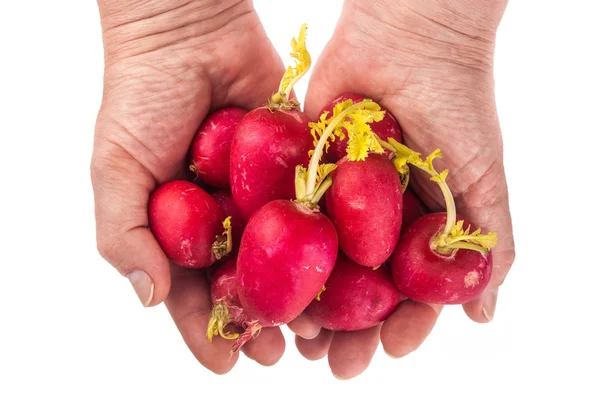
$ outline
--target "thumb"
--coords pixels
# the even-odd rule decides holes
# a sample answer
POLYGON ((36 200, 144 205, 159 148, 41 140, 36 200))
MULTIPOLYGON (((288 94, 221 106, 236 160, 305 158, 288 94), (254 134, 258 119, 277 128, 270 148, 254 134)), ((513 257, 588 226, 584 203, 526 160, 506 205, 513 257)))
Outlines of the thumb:
POLYGON ((100 116, 97 124, 95 141, 91 164, 91 176, 95 200, 97 246, 101 256, 116 268, 121 274, 129 279, 138 297, 145 307, 154 306, 164 301, 170 289, 170 274, 168 260, 148 227, 147 206, 150 193, 156 184, 152 174, 130 155, 126 149, 108 139, 115 136, 121 128, 116 124, 112 124, 100 116))

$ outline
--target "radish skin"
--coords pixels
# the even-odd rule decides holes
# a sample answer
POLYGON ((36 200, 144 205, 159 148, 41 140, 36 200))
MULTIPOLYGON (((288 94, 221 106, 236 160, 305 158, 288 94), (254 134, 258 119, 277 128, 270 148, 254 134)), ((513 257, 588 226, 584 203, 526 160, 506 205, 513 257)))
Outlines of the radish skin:
MULTIPOLYGON (((485 254, 475 250, 465 249, 458 249, 449 255, 444 255, 432 249, 432 239, 445 229, 447 213, 434 213, 423 216, 404 229, 400 240, 391 260, 393 278, 398 290, 414 301, 437 304, 463 304, 476 298, 485 288, 490 280, 492 272, 492 251, 485 254)), ((464 226, 472 225, 465 219, 464 226)), ((458 216, 459 220, 464 220, 462 217, 458 216)))
POLYGON ((211 265, 219 259, 213 250, 213 246, 217 237, 223 232, 223 221, 226 217, 222 209, 208 193, 194 184, 183 180, 176 180, 162 185, 150 195, 148 210, 149 227, 167 257, 178 265, 191 268, 203 268, 211 265))
POLYGON ((402 223, 402 227, 407 227, 413 222, 419 218, 427 213, 427 208, 410 187, 405 189, 403 196, 402 223))
POLYGON ((314 322, 329 330, 342 331, 353 331, 365 329, 376 326, 383 321, 390 315, 400 302, 407 298, 400 293, 393 282, 389 266, 384 266, 375 270, 359 265, 340 252, 333 271, 325 285, 325 290, 320 294, 319 298, 312 301, 304 312, 312 318, 314 322))
POLYGON ((336 227, 339 237, 340 249, 351 259, 362 266, 378 267, 390 257, 398 241, 402 224, 403 202, 402 186, 397 170, 386 156, 372 153, 366 160, 354 162, 344 158, 337 162, 338 168, 331 173, 333 184, 326 194, 326 203, 327 213, 336 227))
POLYGON ((246 320, 238 295, 238 285, 236 271, 236 267, 237 255, 232 255, 228 257, 218 269, 211 281, 211 300, 213 305, 222 304, 227 307, 232 323, 241 327, 246 320))
POLYGON ((312 147, 313 141, 308 124, 310 120, 304 113, 298 110, 271 110, 266 107, 261 107, 250 112, 242 120, 238 126, 231 145, 230 170, 231 192, 244 218, 248 220, 255 211, 272 200, 283 199, 295 199, 294 179, 296 166, 308 164, 308 152, 312 147))
POLYGON ((190 148, 190 168, 197 176, 202 181, 216 188, 229 188, 230 184, 230 174, 229 170, 230 162, 230 151, 231 143, 236 128, 238 124, 247 113, 247 110, 236 107, 229 107, 214 112, 206 118, 195 135, 190 148))
POLYGON ((239 292, 241 304, 250 318, 257 320, 264 327, 277 326, 286 324, 299 315, 319 292, 329 276, 337 258, 338 246, 337 235, 333 225, 326 216, 303 205, 290 201, 279 200, 271 202, 259 210, 249 221, 243 236, 238 257, 237 273, 240 286, 239 292))

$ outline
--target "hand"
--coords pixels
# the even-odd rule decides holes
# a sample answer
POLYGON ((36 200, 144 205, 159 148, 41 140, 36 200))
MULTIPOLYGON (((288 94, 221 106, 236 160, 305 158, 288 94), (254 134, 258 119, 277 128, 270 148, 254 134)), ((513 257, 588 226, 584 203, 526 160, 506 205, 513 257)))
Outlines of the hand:
MULTIPOLYGON (((492 68, 495 32, 506 6, 506 0, 444 2, 436 0, 373 1, 346 0, 337 28, 314 69, 307 94, 306 109, 311 119, 316 119, 323 105, 344 92, 358 93, 377 101, 398 119, 403 129, 406 145, 425 155, 440 147, 445 156, 436 166, 450 171, 448 183, 456 199, 458 212, 481 227, 483 231, 496 231, 500 239, 493 251, 493 276, 488 287, 479 298, 463 306, 468 316, 476 322, 489 322, 493 317, 498 289, 507 274, 515 256, 506 180, 503 167, 502 139, 495 106, 492 68)), ((331 332, 324 330, 313 340, 296 337, 297 348, 309 359, 317 359, 327 354, 332 373, 341 378, 354 377, 366 369, 380 341, 389 356, 402 357, 418 348, 432 329, 443 306, 404 301, 381 326, 358 332, 331 332)), ((444 204, 439 188, 422 175, 416 174, 410 179, 417 193, 432 210, 443 210, 444 204)))
MULTIPOLYGON (((103 257, 123 275, 129 278, 144 306, 155 306, 164 301, 183 338, 194 355, 207 368, 217 373, 226 373, 237 361, 238 353, 228 360, 232 343, 219 338, 208 344, 205 334, 211 306, 206 271, 172 267, 148 228, 147 205, 149 194, 158 185, 182 175, 186 168, 186 154, 195 132, 210 109, 233 105, 250 109, 264 104, 278 85, 284 70, 281 60, 269 41, 252 6, 251 0, 144 1, 99 0, 105 50, 105 74, 103 102, 98 116, 91 171, 95 197, 98 248, 103 257)), ((266 328, 257 339, 248 343, 243 350, 250 357, 265 366, 279 361, 285 346, 283 336, 278 328, 266 328)))

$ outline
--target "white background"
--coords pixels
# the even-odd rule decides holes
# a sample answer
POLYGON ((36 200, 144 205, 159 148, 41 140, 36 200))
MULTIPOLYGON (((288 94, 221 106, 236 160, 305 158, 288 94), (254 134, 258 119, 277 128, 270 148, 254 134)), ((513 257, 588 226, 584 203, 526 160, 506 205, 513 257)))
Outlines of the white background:
MULTIPOLYGON (((286 328, 287 350, 277 366, 265 369, 244 357, 229 375, 217 376, 203 369, 187 349, 164 307, 143 310, 129 284, 98 256, 95 246, 93 208, 89 169, 95 115, 101 100, 103 57, 98 14, 95 1, 4 1, 0 5, 0 400, 136 400, 261 399, 362 400, 384 398, 411 400, 477 400, 542 399, 550 395, 572 400, 599 400, 600 358, 598 320, 600 316, 599 206, 600 66, 600 9, 595 1, 511 0, 499 31, 496 56, 497 101, 505 142, 505 154, 518 257, 499 297, 496 319, 488 326, 469 322, 459 306, 446 308, 431 336, 419 350, 402 360, 391 360, 379 349, 368 371, 346 383, 332 378, 326 359, 316 362, 305 361, 294 348, 292 335, 286 328)), ((271 39, 287 62, 288 42, 303 21, 310 25, 309 49, 315 60, 332 32, 342 1, 298 1, 255 1, 271 39), (285 10, 302 3, 293 13, 285 10)), ((306 79, 296 89, 304 97, 306 79)))

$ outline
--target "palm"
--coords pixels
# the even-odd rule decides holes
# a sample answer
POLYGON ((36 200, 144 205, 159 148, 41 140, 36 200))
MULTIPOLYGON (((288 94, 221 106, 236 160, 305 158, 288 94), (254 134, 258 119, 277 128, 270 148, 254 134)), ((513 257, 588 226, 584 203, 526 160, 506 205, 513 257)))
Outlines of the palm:
MULTIPOLYGON (((440 169, 449 168, 451 172, 449 182, 458 200, 464 203, 463 196, 469 190, 485 191, 490 184, 481 180, 502 159, 499 129, 495 113, 494 96, 489 78, 485 73, 474 74, 463 67, 439 61, 435 64, 423 56, 412 54, 404 57, 396 52, 394 60, 376 56, 385 53, 380 44, 355 40, 360 33, 349 24, 341 24, 325 50, 314 70, 306 102, 307 110, 314 119, 319 109, 329 100, 344 92, 353 92, 369 96, 390 110, 399 121, 403 129, 404 139, 408 146, 424 154, 442 148, 445 158, 439 162, 440 169), (430 65, 423 68, 425 62, 430 65)), ((442 199, 437 186, 430 184, 424 175, 416 174, 413 181, 421 195, 431 208, 443 208, 442 199)))
MULTIPOLYGON (((398 119, 403 130, 405 143, 414 150, 427 154, 440 147, 445 157, 435 165, 441 169, 449 168, 450 173, 448 182, 455 196, 459 213, 487 230, 499 231, 501 241, 495 251, 496 286, 511 262, 512 244, 510 221, 505 209, 507 203, 503 169, 501 136, 495 109, 491 67, 487 70, 430 56, 426 48, 422 53, 409 39, 395 38, 390 42, 389 36, 377 31, 366 34, 360 24, 367 20, 364 16, 357 17, 355 10, 345 9, 334 35, 322 54, 313 72, 306 100, 307 111, 313 120, 327 102, 345 92, 357 93, 371 98, 383 105, 398 119)), ((386 350, 396 356, 402 356, 418 347, 432 328, 441 307, 409 303, 401 306, 381 327, 381 339, 386 350)), ((299 340, 300 350, 311 357, 320 352, 324 354, 329 346, 329 361, 335 373, 342 376, 351 376, 365 369, 374 349, 364 351, 365 337, 371 337, 369 344, 376 344, 377 331, 370 332, 343 333, 343 341, 337 339, 342 333, 335 333, 332 340, 311 344, 304 340, 299 340), (346 361, 344 355, 353 354, 359 347, 363 348, 360 361, 346 361)), ((411 184, 431 209, 444 209, 443 199, 438 187, 417 170, 411 178, 411 184)), ((466 305, 465 310, 474 320, 483 321, 479 300, 472 305, 466 305)))
MULTIPOLYGON (((281 60, 266 36, 256 14, 250 11, 221 29, 201 38, 192 38, 178 44, 111 63, 106 68, 104 101, 98 120, 92 169, 96 198, 97 227, 99 242, 112 244, 101 248, 101 253, 125 274, 132 270, 131 262, 142 267, 152 277, 153 286, 149 293, 138 294, 144 303, 155 305, 164 300, 187 345, 200 362, 215 372, 223 373, 231 369, 237 358, 228 359, 231 343, 219 338, 208 344, 205 334, 211 306, 205 270, 185 269, 170 265, 147 227, 147 202, 151 191, 159 184, 181 176, 186 168, 186 156, 191 142, 201 122, 211 110, 233 105, 251 109, 264 104, 277 87, 284 70, 281 60), (135 255, 135 260, 129 260, 127 255, 135 255), (121 233, 117 240, 114 232, 121 233)), ((265 329, 258 340, 248 343, 244 350, 248 356, 263 364, 271 364, 277 361, 283 351, 283 337, 278 329, 265 329)))
POLYGON ((134 61, 116 63, 107 70, 107 78, 118 77, 113 94, 109 92, 110 102, 105 105, 104 115, 109 116, 107 123, 116 125, 110 140, 128 151, 132 157, 131 163, 138 162, 159 182, 171 179, 184 167, 185 158, 190 144, 199 125, 209 111, 230 105, 252 108, 262 104, 277 87, 283 68, 280 58, 266 38, 255 13, 237 21, 238 27, 228 27, 227 32, 219 37, 219 44, 206 43, 206 39, 191 40, 185 47, 163 49, 140 57, 134 61), (211 55, 209 60, 199 60, 208 50, 211 55))

